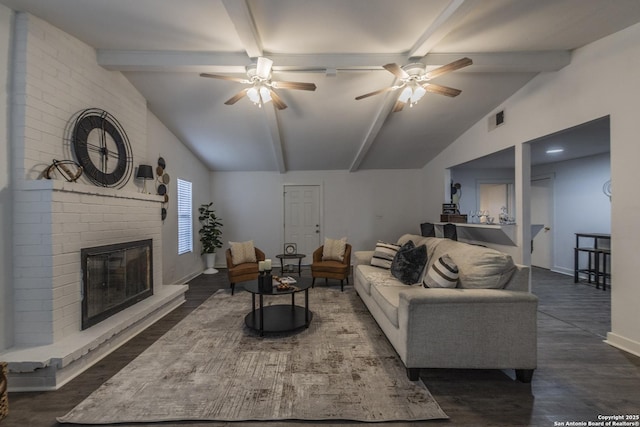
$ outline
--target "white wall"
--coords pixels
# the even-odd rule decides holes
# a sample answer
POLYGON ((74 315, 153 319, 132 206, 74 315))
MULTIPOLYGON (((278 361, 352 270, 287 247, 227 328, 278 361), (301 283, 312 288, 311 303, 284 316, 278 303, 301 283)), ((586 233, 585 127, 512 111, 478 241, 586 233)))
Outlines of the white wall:
POLYGON ((567 161, 537 166, 532 168, 532 177, 553 174, 554 178, 553 192, 554 216, 553 238, 554 244, 552 270, 573 275, 575 238, 575 233, 580 232, 609 234, 611 230, 611 205, 609 199, 602 191, 603 184, 610 179, 611 172, 610 165, 609 153, 567 161))
MULTIPOLYGON (((166 162, 165 172, 170 176, 170 182, 168 188, 169 202, 163 206, 167 209, 167 215, 162 228, 163 276, 164 284, 170 284, 183 283, 203 270, 204 266, 198 239, 199 224, 197 220, 197 210, 200 205, 210 201, 210 178, 209 171, 199 159, 166 128, 153 113, 149 112, 147 116, 147 133, 149 143, 146 156, 146 162, 154 167, 154 174, 158 158, 163 157, 166 162), (176 186, 177 178, 192 182, 193 200, 194 236, 194 252, 178 255, 177 244, 177 191, 176 186)), ((157 184, 148 181, 147 186, 149 191, 154 192, 157 184)))
MULTIPOLYGON (((11 283, 12 270, 11 265, 11 256, 12 234, 11 230, 12 218, 12 193, 10 187, 10 151, 8 122, 9 110, 8 106, 9 98, 8 88, 9 84, 10 45, 11 39, 12 11, 0 4, 0 63, 5 65, 0 67, 0 273, 0 301, 11 301, 13 297, 11 283)), ((12 305, 0 302, 0 349, 6 348, 12 345, 13 317, 12 305)))
MULTIPOLYGON (((353 173, 346 171, 296 171, 283 174, 271 172, 213 172, 211 177, 212 197, 216 211, 222 219, 224 242, 251 240, 270 257, 282 252, 283 242, 283 184, 322 185, 322 212, 321 237, 339 238, 346 235, 354 250, 372 250, 377 240, 396 241, 400 235, 409 232, 419 234, 419 224, 426 219, 421 216, 420 202, 424 193, 424 185, 421 181, 421 170, 378 170, 353 173)), ((220 266, 225 263, 220 255, 216 261, 220 266)), ((306 263, 310 262, 311 254, 307 254, 306 263)))
POLYGON ((488 133, 485 117, 423 168, 425 182, 441 182, 441 187, 427 187, 424 209, 427 215, 432 217, 438 214, 445 187, 447 168, 516 145, 516 153, 526 153, 522 146, 525 142, 605 116, 611 116, 611 161, 612 183, 615 193, 611 204, 612 242, 612 332, 608 334, 608 343, 640 355, 640 318, 637 314, 640 306, 640 289, 637 285, 636 269, 639 259, 637 244, 640 239, 640 223, 636 220, 640 206, 640 198, 625 196, 633 194, 640 177, 638 162, 640 158, 640 144, 636 143, 640 130, 638 115, 640 108, 640 86, 637 81, 637 71, 640 67, 640 23, 591 44, 574 52, 571 64, 558 72, 540 74, 498 108, 505 108, 509 120, 502 126, 488 133), (602 80, 602 69, 609 70, 605 85, 592 84, 602 80))

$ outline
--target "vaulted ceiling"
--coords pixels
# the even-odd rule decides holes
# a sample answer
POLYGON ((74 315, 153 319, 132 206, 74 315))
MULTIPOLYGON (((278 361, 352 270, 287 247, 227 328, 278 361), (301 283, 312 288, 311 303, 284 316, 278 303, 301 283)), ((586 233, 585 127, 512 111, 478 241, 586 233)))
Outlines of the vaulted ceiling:
POLYGON ((571 62, 571 51, 640 21, 640 0, 181 0, 0 0, 12 9, 30 12, 96 48, 98 63, 110 70, 121 71, 148 101, 148 108, 213 171, 262 171, 392 169, 420 168, 472 125, 490 113, 538 73, 555 72, 571 62), (430 70, 463 57, 470 57, 474 64, 433 80, 437 83, 463 90, 455 99, 429 92, 416 106, 391 113, 399 91, 391 91, 357 101, 354 97, 395 84, 396 78, 381 65, 421 62, 430 70), (245 87, 237 82, 199 77, 201 72, 246 77, 245 68, 261 55, 273 59, 273 79, 316 83, 317 91, 275 90, 289 107, 279 111, 270 103, 259 109, 245 98, 230 106, 223 103, 245 87))

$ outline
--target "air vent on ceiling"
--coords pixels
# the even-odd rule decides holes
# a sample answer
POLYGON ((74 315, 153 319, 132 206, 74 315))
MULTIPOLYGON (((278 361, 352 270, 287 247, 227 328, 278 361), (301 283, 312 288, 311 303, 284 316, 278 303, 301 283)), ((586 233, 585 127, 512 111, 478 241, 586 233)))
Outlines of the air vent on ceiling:
POLYGON ((489 117, 488 130, 491 131, 505 123, 505 115, 504 110, 502 110, 490 116, 489 117))

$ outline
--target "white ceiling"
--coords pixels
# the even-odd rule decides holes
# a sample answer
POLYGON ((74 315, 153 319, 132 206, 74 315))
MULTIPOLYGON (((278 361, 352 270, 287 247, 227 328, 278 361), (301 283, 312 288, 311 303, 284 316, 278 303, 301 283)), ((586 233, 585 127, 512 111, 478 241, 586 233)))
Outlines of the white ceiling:
POLYGON ((482 119, 538 73, 558 70, 570 63, 571 51, 640 21, 640 0, 159 0, 0 0, 13 9, 30 12, 96 48, 98 62, 107 69, 121 71, 148 101, 149 109, 214 171, 244 170, 265 171, 420 168, 477 121, 482 119), (418 105, 398 113, 389 113, 399 93, 391 92, 356 101, 356 96, 392 85, 395 77, 380 66, 393 61, 401 65, 420 60, 431 69, 466 56, 475 64, 438 78, 433 82, 463 90, 456 99, 428 93, 418 105), (289 108, 278 112, 269 104, 260 110, 244 98, 230 107, 223 103, 244 87, 240 83, 199 77, 200 72, 225 73, 244 78, 244 67, 259 55, 274 59, 274 80, 289 80, 316 83, 317 91, 276 90, 289 108))

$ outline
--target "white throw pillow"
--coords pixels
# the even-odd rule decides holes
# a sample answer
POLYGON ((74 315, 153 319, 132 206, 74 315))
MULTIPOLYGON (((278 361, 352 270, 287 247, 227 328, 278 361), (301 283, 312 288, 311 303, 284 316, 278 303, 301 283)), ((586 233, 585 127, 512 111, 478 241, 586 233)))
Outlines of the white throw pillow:
POLYGON ((344 261, 344 254, 345 254, 347 238, 343 237, 342 239, 335 239, 325 238, 325 243, 324 243, 322 260, 324 261, 331 260, 344 261))
POLYGON ((424 278, 423 283, 423 287, 434 288, 456 288, 459 276, 459 271, 456 265, 446 253, 438 259, 432 264, 424 278))
POLYGON ((241 242, 229 242, 231 253, 233 265, 252 262, 257 262, 255 251, 254 243, 251 239, 251 241, 241 242))

